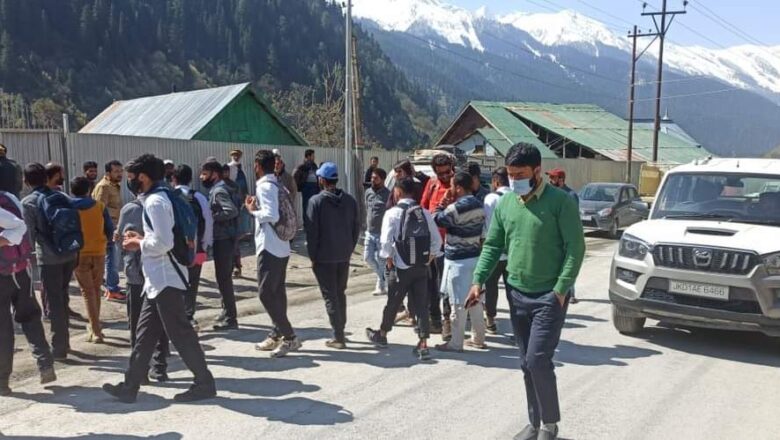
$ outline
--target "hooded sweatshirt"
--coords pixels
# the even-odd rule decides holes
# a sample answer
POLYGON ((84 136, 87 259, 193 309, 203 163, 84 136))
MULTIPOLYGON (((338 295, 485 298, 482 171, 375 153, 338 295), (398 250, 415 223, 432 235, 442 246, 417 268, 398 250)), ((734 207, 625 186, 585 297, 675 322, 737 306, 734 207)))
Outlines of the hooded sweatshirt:
POLYGON ((80 255, 86 257, 94 257, 106 255, 107 244, 113 241, 113 223, 108 211, 101 202, 98 202, 91 198, 73 198, 73 207, 78 210, 81 223, 82 234, 84 239, 84 245, 80 251, 80 255))
POLYGON ((358 240, 360 233, 360 221, 357 203, 353 197, 339 189, 322 191, 309 200, 306 216, 308 220, 306 224, 307 249, 312 263, 340 263, 349 262, 358 240))

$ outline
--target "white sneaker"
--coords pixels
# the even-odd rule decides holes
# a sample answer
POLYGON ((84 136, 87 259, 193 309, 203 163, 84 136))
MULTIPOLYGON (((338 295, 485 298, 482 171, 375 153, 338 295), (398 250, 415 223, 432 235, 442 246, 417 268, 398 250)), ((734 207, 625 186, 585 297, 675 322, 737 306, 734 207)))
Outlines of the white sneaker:
POLYGON ((284 341, 277 347, 271 352, 271 358, 280 358, 286 356, 288 353, 298 351, 302 347, 302 343, 296 338, 296 339, 289 341, 284 341))
POLYGON ((380 281, 377 281, 375 287, 374 292, 373 290, 372 295, 377 296, 383 295, 384 293, 384 291, 383 286, 382 286, 380 281))
POLYGON ((255 349, 259 351, 272 351, 276 349, 284 342, 280 339, 275 339, 268 337, 267 339, 255 345, 255 349))

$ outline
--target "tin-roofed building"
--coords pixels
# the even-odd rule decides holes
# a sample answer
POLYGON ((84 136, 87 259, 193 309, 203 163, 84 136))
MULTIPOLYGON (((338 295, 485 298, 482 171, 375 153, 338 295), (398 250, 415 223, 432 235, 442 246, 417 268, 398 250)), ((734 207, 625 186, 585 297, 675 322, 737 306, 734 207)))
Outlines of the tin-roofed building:
MULTIPOLYGON (((627 121, 595 105, 585 104, 559 104, 516 102, 495 102, 473 101, 467 104, 452 124, 441 137, 438 143, 455 145, 467 152, 503 156, 512 144, 522 141, 529 142, 540 148, 544 158, 584 158, 619 161, 627 161, 628 127, 627 121)), ((689 136, 675 135, 662 131, 659 137, 659 161, 666 163, 683 163, 713 155, 689 136)), ((636 123, 634 127, 632 160, 644 162, 652 159, 653 129, 636 123)))
POLYGON ((307 145, 306 141, 291 127, 287 125, 262 96, 252 90, 249 83, 142 98, 115 102, 79 131, 85 134, 101 134, 188 140, 196 140, 274 145, 307 145))

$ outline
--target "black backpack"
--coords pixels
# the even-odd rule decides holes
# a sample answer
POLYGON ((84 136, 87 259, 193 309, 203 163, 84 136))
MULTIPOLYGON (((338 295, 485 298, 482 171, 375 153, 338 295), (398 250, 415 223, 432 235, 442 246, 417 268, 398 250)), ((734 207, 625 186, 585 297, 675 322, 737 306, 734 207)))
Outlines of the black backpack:
POLYGON ((203 239, 205 232, 206 225, 205 218, 201 205, 195 197, 195 192, 191 189, 187 195, 181 189, 177 189, 173 192, 187 201, 193 211, 194 214, 197 221, 197 245, 196 252, 204 252, 203 245, 203 239))
POLYGON ((84 241, 79 212, 74 208, 70 197, 59 191, 46 190, 39 192, 38 205, 38 211, 43 217, 46 228, 44 232, 45 240, 48 241, 57 255, 65 255, 77 252, 84 246, 84 241))
POLYGON ((427 221, 422 207, 418 204, 399 203, 397 206, 403 210, 402 214, 400 227, 398 235, 395 239, 395 247, 401 260, 410 268, 419 268, 427 266, 430 259, 430 254, 431 236, 427 221))

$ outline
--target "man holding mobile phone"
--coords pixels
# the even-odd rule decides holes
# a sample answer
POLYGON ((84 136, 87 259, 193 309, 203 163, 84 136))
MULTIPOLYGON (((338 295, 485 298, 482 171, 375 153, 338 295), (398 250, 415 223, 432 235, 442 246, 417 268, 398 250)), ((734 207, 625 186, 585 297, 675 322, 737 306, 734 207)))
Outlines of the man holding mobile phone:
POLYGON ((511 148, 506 156, 506 166, 513 195, 504 195, 496 206, 479 261, 476 267, 468 299, 472 301, 480 299, 482 287, 488 279, 503 253, 507 254, 508 288, 515 313, 517 339, 527 395, 529 424, 515 436, 515 440, 554 440, 558 438, 558 423, 560 419, 557 385, 552 358, 559 341, 571 290, 582 265, 585 251, 584 235, 576 202, 564 192, 543 182, 541 167, 541 154, 534 145, 519 143, 511 148))

